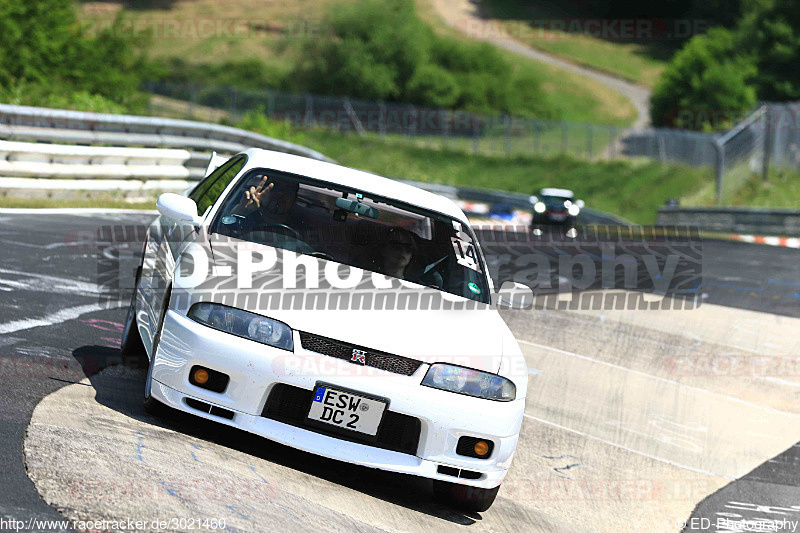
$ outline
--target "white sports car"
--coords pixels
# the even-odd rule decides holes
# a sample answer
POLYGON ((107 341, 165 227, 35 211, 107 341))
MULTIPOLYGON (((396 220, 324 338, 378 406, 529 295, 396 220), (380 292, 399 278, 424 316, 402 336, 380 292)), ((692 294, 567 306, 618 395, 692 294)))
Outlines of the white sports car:
POLYGON ((214 170, 187 195, 165 194, 158 199, 159 216, 150 228, 123 335, 123 354, 146 354, 149 364, 144 395, 146 410, 153 412, 164 405, 268 438, 301 450, 355 464, 433 479, 436 496, 473 511, 489 509, 511 464, 523 419, 528 372, 518 344, 491 301, 506 290, 495 292, 479 245, 464 213, 449 199, 373 174, 288 154, 252 149, 235 156, 214 170))

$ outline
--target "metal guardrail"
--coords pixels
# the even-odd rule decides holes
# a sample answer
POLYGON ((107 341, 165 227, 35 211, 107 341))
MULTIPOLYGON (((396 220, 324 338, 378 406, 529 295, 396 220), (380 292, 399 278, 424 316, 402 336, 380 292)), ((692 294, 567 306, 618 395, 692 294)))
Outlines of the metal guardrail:
MULTIPOLYGON (((0 139, 8 140, 97 145, 135 146, 161 148, 181 148, 206 152, 215 151, 232 154, 251 147, 255 147, 288 153, 325 161, 333 161, 317 151, 292 143, 228 126, 187 120, 73 111, 0 104, 0 139)), ((205 155, 190 159, 186 166, 203 166, 205 155)))
POLYGON ((30 178, 107 179, 138 179, 142 180, 163 179, 190 179, 190 171, 185 165, 191 158, 190 152, 182 149, 136 148, 84 146, 71 145, 16 142, 0 140, 0 175, 5 177, 30 178))
POLYGON ((665 206, 658 209, 657 224, 665 226, 692 226, 704 231, 761 235, 800 236, 800 210, 765 208, 753 208, 681 207, 665 206))

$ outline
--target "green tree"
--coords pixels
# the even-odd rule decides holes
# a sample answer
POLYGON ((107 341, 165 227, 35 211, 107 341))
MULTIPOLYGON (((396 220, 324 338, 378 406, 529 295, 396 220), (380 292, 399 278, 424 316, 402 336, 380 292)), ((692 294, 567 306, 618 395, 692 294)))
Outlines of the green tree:
POLYGON ((118 18, 114 26, 103 31, 92 38, 87 38, 77 20, 74 3, 70 0, 1 0, 0 5, 0 86, 9 87, 22 84, 27 87, 41 86, 44 98, 48 89, 53 95, 83 91, 88 94, 101 96, 114 102, 129 103, 135 98, 143 77, 148 73, 148 66, 144 53, 144 40, 127 39, 120 30, 122 19, 118 18))
POLYGON ((748 84, 756 75, 756 70, 752 57, 740 55, 735 35, 730 31, 716 27, 706 34, 694 37, 676 54, 654 89, 651 99, 651 120, 655 126, 677 127, 692 129, 717 129, 728 127, 733 120, 754 106, 756 99, 755 90, 748 84))
POLYGON ((414 0, 362 0, 354 3, 341 5, 333 9, 328 22, 336 38, 347 41, 364 43, 367 52, 379 63, 392 66, 396 72, 398 86, 403 87, 420 66, 428 61, 429 50, 433 32, 416 16, 414 0))
POLYGON ((349 4, 335 5, 326 18, 326 34, 302 45, 302 58, 292 75, 295 90, 299 90, 367 99, 407 102, 422 106, 456 108, 489 113, 529 114, 551 118, 556 111, 543 101, 538 80, 517 74, 513 66, 491 45, 484 43, 470 43, 437 35, 416 15, 414 0, 361 0, 349 4))
POLYGON ((406 89, 408 98, 414 103, 422 105, 431 105, 436 107, 449 108, 454 106, 458 100, 460 93, 459 85, 454 76, 441 67, 433 64, 425 64, 417 70, 409 81, 406 89))
POLYGON ((762 0, 751 2, 740 27, 740 48, 754 55, 759 74, 753 81, 759 98, 763 100, 800 100, 800 0, 762 0))
POLYGON ((395 65, 380 62, 369 50, 367 44, 354 39, 341 40, 327 43, 307 58, 300 68, 300 77, 305 80, 297 89, 326 94, 349 96, 356 98, 390 100, 400 95, 401 90, 398 84, 398 72, 395 65))
POLYGON ((409 0, 363 0, 355 3, 338 5, 332 8, 326 20, 327 33, 321 38, 310 39, 303 46, 302 60, 295 71, 296 89, 368 99, 397 99, 419 66, 427 62, 429 30, 416 17, 413 3, 409 0))
POLYGON ((79 31, 72 3, 68 0, 45 0, 37 1, 15 0, 3 0, 0 4, 0 60, 0 83, 7 85, 17 80, 23 80, 43 82, 47 79, 50 72, 61 71, 65 57, 73 55, 74 41, 79 31))

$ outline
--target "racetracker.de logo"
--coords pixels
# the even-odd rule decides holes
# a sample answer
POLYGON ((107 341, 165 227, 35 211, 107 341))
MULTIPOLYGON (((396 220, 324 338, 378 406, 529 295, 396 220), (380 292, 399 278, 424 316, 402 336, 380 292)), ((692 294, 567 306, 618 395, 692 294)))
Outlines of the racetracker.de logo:
POLYGON ((707 31, 708 21, 700 19, 620 18, 541 18, 522 20, 483 20, 468 18, 456 22, 456 27, 472 38, 488 40, 511 39, 529 40, 534 39, 554 41, 576 37, 588 37, 611 41, 628 41, 683 40, 707 31))

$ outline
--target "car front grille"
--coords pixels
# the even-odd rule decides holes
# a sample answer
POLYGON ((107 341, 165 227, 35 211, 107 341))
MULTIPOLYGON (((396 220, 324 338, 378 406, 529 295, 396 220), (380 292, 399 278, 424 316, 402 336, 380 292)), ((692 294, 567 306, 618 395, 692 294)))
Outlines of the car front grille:
POLYGON ((421 424, 418 418, 387 410, 384 413, 382 422, 376 437, 349 431, 344 432, 339 428, 332 425, 330 430, 307 424, 307 417, 313 397, 313 391, 285 384, 276 384, 272 388, 262 413, 263 417, 271 419, 318 433, 349 441, 356 442, 411 455, 416 455, 420 436, 421 424))
POLYGON ((365 365, 390 372, 409 376, 414 374, 423 362, 413 359, 377 351, 324 337, 305 332, 300 332, 301 345, 304 349, 359 364, 351 360, 355 349, 365 352, 365 365))

